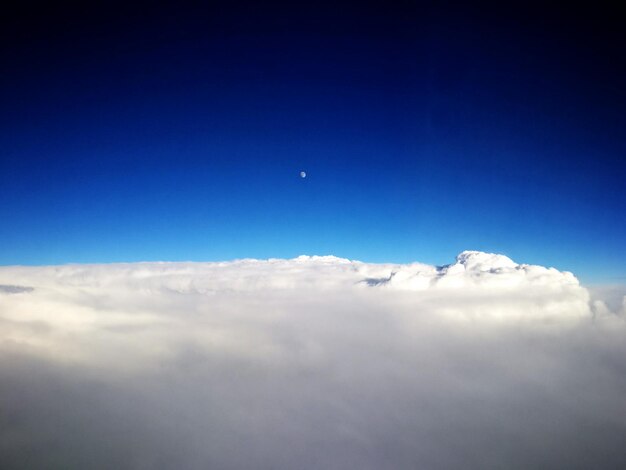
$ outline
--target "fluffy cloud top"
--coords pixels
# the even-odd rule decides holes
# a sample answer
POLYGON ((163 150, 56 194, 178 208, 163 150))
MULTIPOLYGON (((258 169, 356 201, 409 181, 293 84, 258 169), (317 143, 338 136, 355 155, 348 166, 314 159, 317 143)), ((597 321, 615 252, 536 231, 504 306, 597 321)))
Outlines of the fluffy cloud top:
POLYGON ((577 468, 626 466, 621 444, 626 440, 626 330, 621 304, 591 296, 572 274, 549 268, 516 263, 504 256, 466 250, 450 265, 439 267, 422 264, 369 264, 329 256, 213 263, 149 263, 0 268, 0 467, 5 468, 436 468, 577 468))

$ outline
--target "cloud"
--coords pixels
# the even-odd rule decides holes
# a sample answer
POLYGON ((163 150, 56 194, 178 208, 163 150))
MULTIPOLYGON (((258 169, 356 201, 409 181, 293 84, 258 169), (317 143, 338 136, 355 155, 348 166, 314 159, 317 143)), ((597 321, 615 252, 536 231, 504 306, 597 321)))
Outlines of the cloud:
POLYGON ((22 293, 27 292, 31 292, 34 288, 26 286, 6 285, 0 285, 0 293, 11 294, 22 293))
POLYGON ((515 263, 505 256, 470 251, 461 253, 451 265, 439 267, 422 264, 369 264, 329 256, 211 263, 149 263, 0 268, 0 303, 0 468, 364 468, 618 468, 626 465, 621 445, 626 438, 626 328, 617 289, 587 291, 572 274, 549 268, 515 263))

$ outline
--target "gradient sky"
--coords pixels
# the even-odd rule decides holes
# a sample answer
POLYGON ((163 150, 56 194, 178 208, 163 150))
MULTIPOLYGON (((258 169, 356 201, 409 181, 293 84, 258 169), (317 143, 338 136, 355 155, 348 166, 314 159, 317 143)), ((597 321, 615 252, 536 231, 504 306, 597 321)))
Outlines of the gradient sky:
POLYGON ((292 257, 302 254, 329 254, 367 261, 448 263, 461 250, 472 249, 503 253, 518 261, 570 270, 588 282, 624 282, 626 258, 626 205, 623 186, 626 175, 626 36, 615 11, 525 10, 419 5, 363 4, 351 7, 233 5, 206 7, 159 4, 133 7, 49 6, 42 10, 28 9, 3 17, 0 89, 0 264, 43 264, 153 260, 221 260, 249 257, 292 257))

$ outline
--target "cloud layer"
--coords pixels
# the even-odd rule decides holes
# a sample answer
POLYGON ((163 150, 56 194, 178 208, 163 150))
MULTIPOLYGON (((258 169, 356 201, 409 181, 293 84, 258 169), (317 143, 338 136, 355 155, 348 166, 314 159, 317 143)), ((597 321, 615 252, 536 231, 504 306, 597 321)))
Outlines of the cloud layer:
POLYGON ((538 266, 518 264, 503 255, 464 251, 448 266, 369 264, 333 257, 301 257, 291 260, 243 260, 221 263, 149 263, 0 268, 0 468, 366 468, 618 468, 626 465, 622 444, 626 439, 626 330, 622 297, 613 289, 609 302, 581 286, 572 274, 538 266))

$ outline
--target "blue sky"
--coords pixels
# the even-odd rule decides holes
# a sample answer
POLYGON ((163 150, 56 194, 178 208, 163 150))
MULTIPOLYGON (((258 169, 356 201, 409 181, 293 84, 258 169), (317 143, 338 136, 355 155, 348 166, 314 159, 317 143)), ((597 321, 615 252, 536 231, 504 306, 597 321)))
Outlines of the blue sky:
POLYGON ((222 260, 247 257, 292 257, 301 254, 329 254, 368 261, 448 263, 463 249, 505 253, 517 261, 569 269, 588 282, 623 282, 626 232, 624 191, 626 136, 624 52, 619 49, 619 30, 609 17, 545 11, 542 17, 503 10, 481 13, 472 10, 425 7, 299 8, 222 7, 209 9, 161 6, 120 12, 91 9, 18 13, 4 29, 0 132, 0 264, 43 264, 153 260, 222 260))

